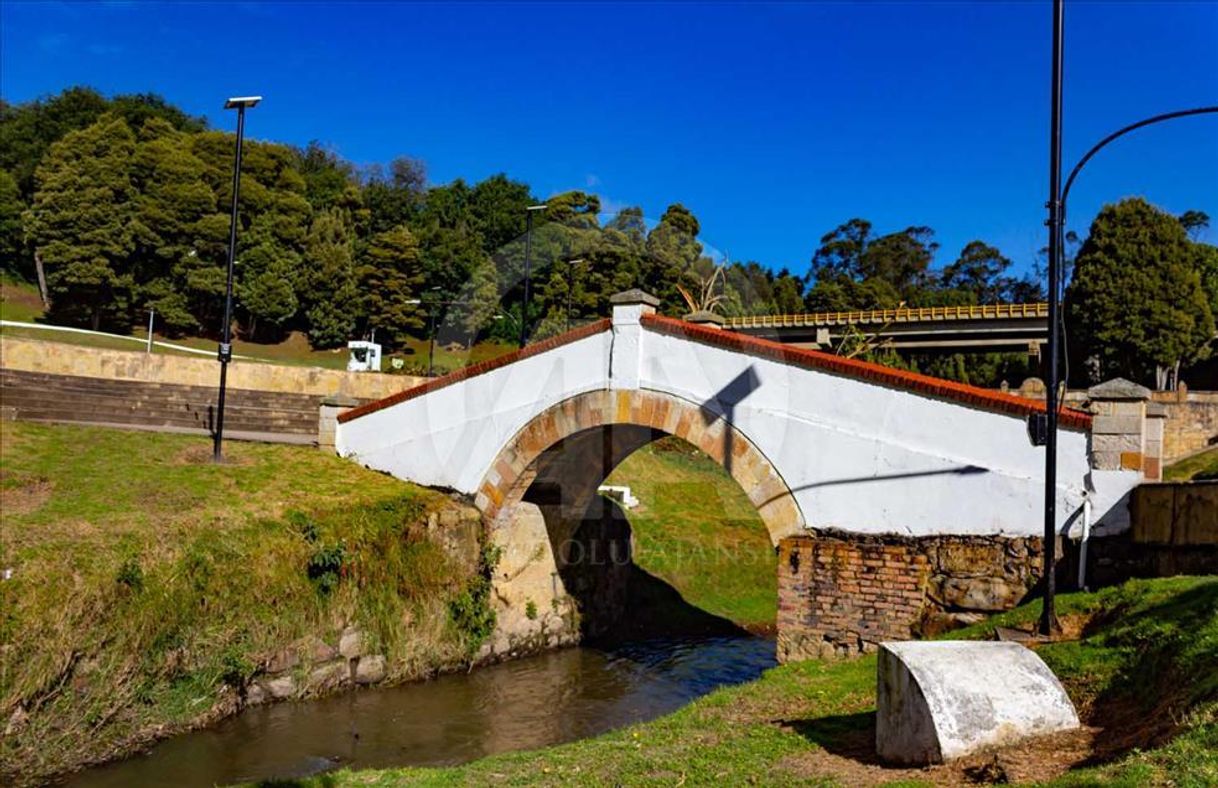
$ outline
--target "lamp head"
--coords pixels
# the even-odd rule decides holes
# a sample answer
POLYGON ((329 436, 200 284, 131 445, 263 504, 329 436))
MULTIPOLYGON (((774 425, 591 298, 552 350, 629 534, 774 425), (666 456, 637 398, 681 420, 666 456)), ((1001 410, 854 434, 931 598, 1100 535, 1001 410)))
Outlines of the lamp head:
POLYGON ((543 211, 548 209, 548 205, 544 204, 540 204, 536 205, 527 206, 526 210, 531 212, 536 211, 543 211))
POLYGON ((226 109, 249 108, 253 108, 262 100, 262 96, 248 96, 246 97, 233 97, 226 100, 224 107, 226 109))

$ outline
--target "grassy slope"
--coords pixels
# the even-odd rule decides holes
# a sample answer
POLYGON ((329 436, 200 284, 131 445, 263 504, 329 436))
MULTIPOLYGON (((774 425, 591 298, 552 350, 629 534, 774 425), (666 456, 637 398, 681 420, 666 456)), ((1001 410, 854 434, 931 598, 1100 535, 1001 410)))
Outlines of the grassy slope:
POLYGON ((1164 481, 1187 481, 1195 479, 1218 479, 1218 446, 1180 460, 1164 468, 1163 475, 1164 481))
MULTIPOLYGON (((343 772, 308 781, 316 785, 449 785, 518 784, 831 784, 899 780, 909 785, 910 774, 864 766, 866 779, 844 770, 849 758, 817 760, 814 755, 865 733, 873 723, 875 658, 831 663, 813 661, 778 667, 754 683, 716 692, 667 717, 588 740, 537 751, 496 756, 455 768, 343 772)), ((1093 714, 1092 723, 1109 727, 1100 738, 1113 741, 1129 729, 1140 729, 1145 735, 1178 733, 1164 745, 1125 754, 1106 764, 1072 771, 1055 781, 1063 785, 1214 785, 1218 780, 1218 577, 1136 581, 1097 593, 1059 596, 1061 613, 1087 612, 1096 616, 1084 639, 1042 647, 1039 652, 1062 679, 1083 715, 1093 714)), ((962 633, 980 638, 996 623, 1007 625, 1036 620, 1040 603, 1033 603, 962 633)), ((915 785, 941 781, 942 776, 913 774, 915 785)))
MULTIPOLYGON (((348 357, 347 349, 313 350, 303 333, 294 332, 279 343, 259 343, 236 338, 233 343, 234 353, 272 363, 345 369, 348 357)), ((43 315, 42 305, 35 285, 5 275, 0 278, 0 319, 21 322, 37 322, 43 315)), ((20 327, 5 327, 2 332, 11 336, 60 342, 104 349, 133 350, 140 348, 137 343, 121 339, 20 327)), ((438 373, 496 357, 513 350, 514 346, 485 342, 466 350, 454 345, 452 349, 436 345, 434 364, 438 373)), ((429 349, 427 340, 411 339, 397 355, 414 367, 421 369, 426 367, 429 349)), ((202 337, 168 338, 154 332, 155 339, 212 352, 216 347, 216 340, 202 337)), ((146 339, 146 325, 134 326, 131 336, 146 339)), ((158 347, 154 352, 199 357, 195 354, 183 353, 158 347)))
POLYGON ((749 628, 773 627, 776 611, 776 578, 774 553, 764 525, 738 484, 714 461, 680 439, 669 438, 647 446, 625 460, 610 477, 607 483, 629 485, 642 504, 627 514, 635 537, 635 561, 645 570, 674 586, 691 605, 749 628))
POLYGON ((333 639, 345 621, 358 622, 398 665, 406 678, 461 659, 460 635, 448 627, 446 601, 459 584, 442 553, 413 529, 423 515, 448 499, 308 448, 236 443, 226 444, 226 465, 211 464, 209 440, 185 436, 8 422, 0 424, 0 566, 14 573, 0 588, 0 724, 20 706, 31 714, 21 734, 0 739, 0 784, 6 770, 31 778, 116 751, 155 724, 178 728, 201 718, 274 650, 314 632, 333 639), (343 575, 328 594, 319 587, 338 578, 332 571, 310 580, 309 566, 322 567, 340 550, 343 575))

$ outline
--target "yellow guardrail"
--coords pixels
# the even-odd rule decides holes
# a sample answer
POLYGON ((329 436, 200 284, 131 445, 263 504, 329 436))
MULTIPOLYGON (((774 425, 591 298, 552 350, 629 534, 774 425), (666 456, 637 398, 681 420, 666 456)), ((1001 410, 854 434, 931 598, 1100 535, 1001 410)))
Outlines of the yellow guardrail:
POLYGON ((952 306, 796 314, 766 315, 725 318, 725 326, 731 328, 769 328, 859 324, 965 320, 980 319, 1047 318, 1049 305, 1045 303, 1019 303, 970 306, 952 306))

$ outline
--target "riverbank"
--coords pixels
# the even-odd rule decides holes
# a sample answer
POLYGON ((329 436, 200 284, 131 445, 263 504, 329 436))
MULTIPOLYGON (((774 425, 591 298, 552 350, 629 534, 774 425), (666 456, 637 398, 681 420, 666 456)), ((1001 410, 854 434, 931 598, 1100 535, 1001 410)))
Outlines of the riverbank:
POLYGON ((7 578, 0 582, 0 782, 38 782, 53 774, 123 755, 162 737, 220 720, 243 706, 276 698, 315 696, 356 681, 396 683, 464 665, 487 634, 485 589, 477 559, 481 534, 476 512, 438 493, 400 482, 310 448, 229 442, 222 466, 211 463, 209 439, 93 428, 6 422, 0 425, 0 508, 3 512, 0 566, 7 578), (457 525, 471 511, 474 521, 436 536, 438 520, 457 525), (445 545, 457 533, 472 544, 445 545))
MULTIPOLYGON (((539 784, 543 785, 664 783, 669 784, 965 784, 975 782, 1046 782, 1058 785, 1211 785, 1218 781, 1218 622, 1218 577, 1134 581, 1102 592, 1059 596, 1059 611, 1082 633, 1078 640, 1041 646, 1038 651, 1063 681, 1087 726, 1083 730, 1038 740, 959 763, 922 770, 884 768, 873 756, 875 657, 836 662, 811 661, 776 667, 754 683, 717 691, 664 718, 592 739, 546 749, 491 757, 455 768, 343 771, 301 782, 311 786, 539 784)), ((1030 626, 1040 612, 1035 602, 953 635, 984 638, 997 626, 1030 626)))
MULTIPOLYGON (((228 442, 223 465, 211 464, 209 439, 77 426, 0 422, 0 568, 11 572, 0 588, 0 781, 34 783, 58 773, 123 756, 177 733, 213 724, 249 706, 284 699, 320 696, 360 684, 393 685, 465 667, 495 626, 485 581, 487 553, 475 510, 447 496, 395 480, 310 448, 228 442)), ((774 557, 763 528, 735 483, 705 456, 660 450, 626 461, 646 502, 631 518, 644 570, 640 588, 668 630, 719 631, 707 624, 773 625, 774 557), (705 579, 711 558, 721 587, 705 579), (681 500, 695 500, 690 514, 681 513, 681 500)))

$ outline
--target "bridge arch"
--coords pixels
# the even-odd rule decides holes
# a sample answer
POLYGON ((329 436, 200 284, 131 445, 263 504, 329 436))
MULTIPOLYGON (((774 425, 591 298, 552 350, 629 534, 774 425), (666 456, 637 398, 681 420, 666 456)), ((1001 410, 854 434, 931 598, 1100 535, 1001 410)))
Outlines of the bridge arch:
POLYGON ((603 389, 578 394, 548 407, 533 418, 501 449, 485 475, 475 497, 475 503, 491 521, 510 516, 523 500, 547 509, 557 508, 561 521, 578 521, 597 494, 597 488, 616 466, 637 449, 667 434, 681 438, 717 461, 740 486, 753 503, 774 545, 804 529, 805 520, 794 494, 776 468, 747 436, 714 410, 673 395, 646 389, 614 390, 603 389))

